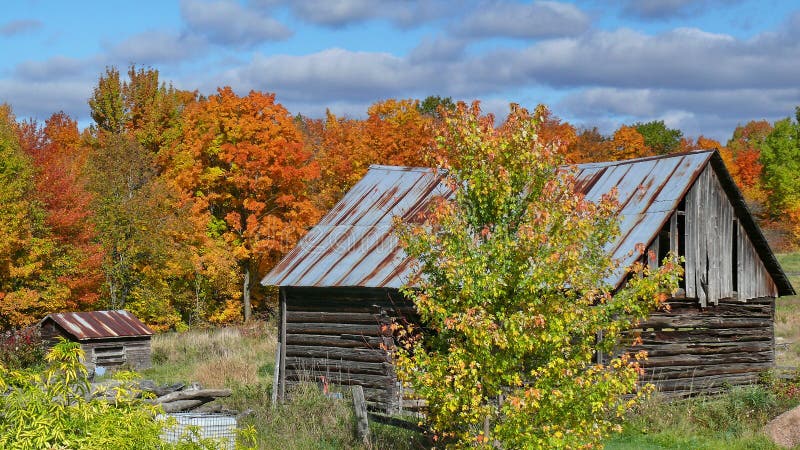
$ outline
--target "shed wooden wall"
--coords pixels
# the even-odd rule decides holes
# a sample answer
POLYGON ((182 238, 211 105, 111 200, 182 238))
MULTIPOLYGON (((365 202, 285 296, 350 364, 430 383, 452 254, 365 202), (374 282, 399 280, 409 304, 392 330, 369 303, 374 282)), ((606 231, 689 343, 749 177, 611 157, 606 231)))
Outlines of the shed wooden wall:
POLYGON ((387 326, 393 316, 413 314, 413 308, 397 290, 361 288, 281 288, 281 295, 285 295, 285 334, 281 332, 281 347, 285 352, 284 368, 280 378, 284 388, 300 381, 318 382, 323 375, 331 384, 358 385, 363 387, 367 402, 374 408, 391 411, 398 408, 400 394, 390 355, 386 350, 394 344, 387 326))
MULTIPOLYGON (((96 349, 105 349, 121 347, 123 352, 120 357, 116 357, 99 365, 110 368, 125 365, 135 370, 140 370, 152 367, 151 352, 151 336, 130 337, 103 339, 87 339, 79 342, 85 353, 84 366, 91 371, 96 367, 96 349)), ((58 335, 68 340, 75 341, 73 337, 66 332, 52 320, 46 320, 41 325, 41 335, 46 347, 51 348, 57 341, 58 335)))
POLYGON ((733 207, 718 178, 711 165, 707 165, 685 197, 685 276, 686 296, 698 299, 701 305, 716 304, 720 299, 735 298, 741 301, 764 297, 777 297, 777 288, 763 264, 745 230, 736 218, 733 207), (733 267, 733 248, 734 228, 736 235, 736 267, 733 267), (734 289, 733 280, 734 270, 739 285, 734 289))
POLYGON ((84 350, 86 354, 86 365, 90 370, 99 365, 110 368, 122 366, 124 365, 135 370, 142 370, 151 367, 151 338, 149 336, 145 337, 126 338, 102 340, 87 340, 81 342, 81 346, 84 350), (124 355, 120 358, 115 358, 112 360, 98 363, 96 354, 98 350, 106 349, 122 347, 124 355))
POLYGON ((774 298, 768 297, 750 300, 744 304, 735 300, 720 300, 718 304, 703 309, 695 299, 674 299, 669 302, 670 310, 655 312, 633 332, 641 336, 642 344, 629 349, 634 351, 644 350, 648 351, 648 359, 644 362, 645 374, 641 381, 654 383, 664 394, 672 396, 716 392, 729 385, 751 384, 757 381, 760 373, 774 365, 774 298))

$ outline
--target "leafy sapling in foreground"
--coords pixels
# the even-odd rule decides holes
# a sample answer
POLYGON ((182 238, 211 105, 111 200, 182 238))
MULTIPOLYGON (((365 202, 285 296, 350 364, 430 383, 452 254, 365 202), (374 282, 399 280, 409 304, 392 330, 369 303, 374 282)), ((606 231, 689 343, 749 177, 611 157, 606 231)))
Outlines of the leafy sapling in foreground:
POLYGON ((416 304, 424 330, 417 340, 406 340, 397 352, 397 373, 429 405, 428 420, 436 440, 452 447, 499 445, 503 448, 578 448, 596 445, 619 426, 622 415, 647 393, 637 385, 642 355, 618 355, 601 364, 593 362, 595 353, 612 354, 626 329, 660 305, 677 286, 681 266, 669 259, 656 271, 637 263, 631 268, 627 283, 616 291, 604 281, 616 266, 603 247, 618 234, 615 199, 610 195, 593 204, 576 190, 573 172, 564 168, 553 144, 539 141, 537 121, 525 110, 514 105, 505 124, 495 127, 491 116, 481 116, 480 107, 461 104, 447 119, 438 141, 440 153, 451 157, 443 160, 444 180, 455 193, 432 206, 423 224, 398 224, 406 252, 417 261, 420 275, 403 290, 416 304))

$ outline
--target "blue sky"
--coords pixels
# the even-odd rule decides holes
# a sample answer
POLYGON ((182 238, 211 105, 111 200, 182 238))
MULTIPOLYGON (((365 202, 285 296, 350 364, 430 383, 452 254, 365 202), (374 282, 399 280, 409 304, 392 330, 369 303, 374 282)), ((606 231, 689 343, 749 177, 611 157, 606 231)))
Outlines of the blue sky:
POLYGON ((219 86, 229 85, 241 94, 253 89, 271 92, 293 113, 320 117, 327 108, 339 115, 362 117, 368 105, 384 98, 423 98, 429 94, 483 102, 485 110, 502 113, 512 101, 531 108, 545 102, 560 117, 582 127, 597 126, 606 133, 621 124, 659 119, 691 136, 704 135, 727 141, 736 125, 755 119, 775 120, 792 114, 800 99, 800 2, 769 0, 607 0, 518 2, 509 0, 482 1, 348 0, 205 0, 117 2, 28 0, 4 3, 0 16, 0 102, 10 103, 18 117, 44 118, 62 109, 85 125, 89 123, 87 100, 100 73, 111 64, 123 70, 131 63, 160 70, 163 79, 182 89, 211 93, 219 86))

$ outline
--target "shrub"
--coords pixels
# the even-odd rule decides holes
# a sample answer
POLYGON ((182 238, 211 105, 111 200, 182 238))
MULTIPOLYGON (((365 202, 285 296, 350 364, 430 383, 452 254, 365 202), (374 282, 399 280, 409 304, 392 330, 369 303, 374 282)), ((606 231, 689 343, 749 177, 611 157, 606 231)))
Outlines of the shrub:
POLYGON ((44 347, 38 327, 33 326, 22 329, 16 329, 4 332, 0 336, 0 364, 10 369, 21 369, 33 367, 44 363, 44 347))
POLYGON ((131 372, 118 372, 114 378, 121 383, 110 390, 92 394, 87 378, 87 370, 81 363, 84 353, 79 344, 62 340, 46 355, 47 365, 42 372, 10 370, 0 364, 0 389, 7 394, 0 397, 0 449, 129 449, 133 450, 166 449, 212 449, 217 447, 215 441, 186 437, 176 444, 168 444, 161 441, 160 434, 174 422, 156 420, 160 407, 148 404, 133 383, 137 375, 131 372))

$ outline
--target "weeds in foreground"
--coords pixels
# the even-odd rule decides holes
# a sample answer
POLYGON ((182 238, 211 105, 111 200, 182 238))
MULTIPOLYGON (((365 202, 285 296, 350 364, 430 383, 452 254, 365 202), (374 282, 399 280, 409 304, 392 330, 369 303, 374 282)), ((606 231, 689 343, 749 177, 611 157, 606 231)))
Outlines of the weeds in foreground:
POLYGON ((761 430, 768 421, 797 404, 798 399, 780 394, 777 386, 754 385, 733 388, 727 393, 716 396, 702 396, 669 402, 657 396, 642 404, 626 417, 622 434, 613 437, 607 441, 606 449, 688 448, 697 449, 778 449, 761 430))
POLYGON ((370 424, 372 436, 368 446, 359 441, 356 432, 352 401, 347 389, 342 390, 342 399, 332 399, 323 395, 314 383, 304 383, 293 386, 287 394, 287 401, 272 408, 271 403, 271 385, 265 382, 255 385, 245 385, 234 387, 232 396, 224 401, 226 407, 240 411, 251 410, 251 414, 241 422, 246 425, 251 425, 255 428, 260 449, 292 449, 296 448, 311 449, 422 449, 427 447, 422 436, 414 432, 391 426, 374 423, 370 424))

